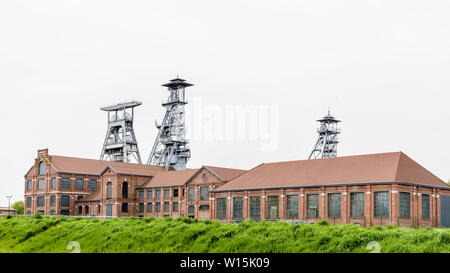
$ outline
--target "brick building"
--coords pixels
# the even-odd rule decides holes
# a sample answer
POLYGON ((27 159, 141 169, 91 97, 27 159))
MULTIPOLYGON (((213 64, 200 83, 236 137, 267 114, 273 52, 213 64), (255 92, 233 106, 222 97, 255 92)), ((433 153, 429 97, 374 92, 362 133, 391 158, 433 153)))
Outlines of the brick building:
POLYGON ((165 171, 159 167, 148 165, 105 161, 49 155, 47 149, 39 151, 33 165, 25 176, 25 213, 29 215, 39 212, 45 215, 69 215, 107 217, 178 217, 182 216, 203 219, 217 219, 221 221, 240 221, 250 218, 257 220, 285 220, 297 222, 315 222, 321 219, 326 219, 335 224, 354 223, 364 226, 392 224, 405 227, 450 226, 450 187, 420 165, 401 152, 284 162, 264 163, 248 171, 243 170, 208 166, 177 171, 165 171))

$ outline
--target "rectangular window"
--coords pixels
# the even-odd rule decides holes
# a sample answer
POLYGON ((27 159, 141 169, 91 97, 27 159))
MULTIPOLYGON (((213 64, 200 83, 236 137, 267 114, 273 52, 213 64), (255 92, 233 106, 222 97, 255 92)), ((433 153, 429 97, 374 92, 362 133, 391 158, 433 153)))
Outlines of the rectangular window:
POLYGON ((233 219, 242 219, 243 217, 243 197, 234 197, 233 200, 233 219))
POLYGON ((153 210, 153 206, 152 205, 154 204, 150 203, 147 203, 147 212, 152 212, 153 210))
POLYGON ((173 202, 173 211, 178 211, 178 202, 173 202))
POLYGON ((70 178, 61 178, 61 189, 70 189, 70 178))
POLYGON ((78 215, 82 215, 82 206, 78 206, 78 215))
POLYGON ((308 194, 307 197, 307 217, 310 218, 318 218, 319 216, 319 195, 317 194, 308 194))
POLYGON ((377 217, 389 217, 389 194, 386 190, 382 192, 374 192, 374 216, 377 217))
POLYGON ((144 191, 139 191, 139 199, 144 199, 144 191))
POLYGON ((173 189, 173 197, 178 197, 179 195, 179 189, 173 189))
POLYGON ((425 219, 429 219, 430 217, 430 196, 427 194, 422 194, 422 218, 425 219))
POLYGON ((161 203, 160 202, 156 202, 155 204, 155 208, 156 212, 160 212, 161 210, 161 203))
POLYGON ((298 218, 298 195, 288 195, 287 198, 287 217, 290 218, 298 218))
POLYGON ((56 178, 51 178, 50 188, 52 189, 56 189, 56 178))
POLYGON ((164 202, 164 212, 168 212, 170 209, 170 203, 168 202, 164 202))
POLYGON ((84 179, 80 178, 76 178, 75 183, 75 189, 78 190, 83 190, 84 188, 84 179))
POLYGON ((350 199, 351 205, 351 217, 364 217, 364 193, 362 192, 354 192, 352 193, 351 194, 351 201, 350 199))
POLYGON ((45 179, 38 179, 38 185, 37 189, 40 190, 46 189, 45 188, 45 179))
POLYGON ((250 197, 250 217, 253 219, 260 219, 260 197, 258 196, 252 196, 254 197, 250 197))
POLYGON ((123 213, 127 213, 128 211, 128 203, 122 203, 122 211, 123 213))
POLYGON ((68 210, 60 210, 60 215, 67 216, 71 215, 70 214, 70 211, 68 210))
POLYGON ((153 191, 152 190, 148 190, 147 193, 147 198, 149 199, 153 198, 153 191))
POLYGON ((209 205, 199 205, 199 210, 202 211, 208 211, 209 209, 209 205))
POLYGON ((85 215, 89 215, 89 206, 85 206, 85 215))
POLYGON ((156 198, 160 198, 161 196, 161 190, 159 189, 157 190, 156 191, 156 198))
POLYGON ((410 193, 406 192, 399 192, 399 217, 402 218, 410 218, 410 193))
POLYGON ((28 180, 27 183, 27 191, 31 191, 32 189, 32 180, 28 180))
POLYGON ((225 198, 217 198, 217 218, 220 219, 225 219, 226 217, 226 207, 227 199, 225 198))
POLYGON ((328 196, 328 217, 334 218, 338 218, 341 217, 341 194, 339 193, 329 193, 328 196))
POLYGON ((45 201, 45 200, 44 196, 37 196, 37 197, 36 201, 37 200, 36 204, 37 202, 36 206, 39 207, 44 207, 45 201))
POLYGON ((50 198, 50 206, 53 207, 56 205, 56 196, 55 195, 51 195, 50 198))
POLYGON ((279 218, 279 196, 268 196, 268 218, 276 219, 279 218))
POLYGON ((90 179, 88 183, 88 190, 94 191, 97 190, 97 180, 93 179, 90 179))
POLYGON ((188 201, 194 201, 195 199, 195 188, 193 187, 189 187, 188 190, 188 201))
POLYGON ((209 200, 209 186, 203 186, 201 187, 200 188, 200 200, 209 200))
POLYGON ((164 189, 164 197, 170 197, 170 189, 164 189))
POLYGON ((188 208, 188 213, 190 214, 194 214, 195 213, 195 209, 194 205, 189 205, 188 208))
POLYGON ((62 207, 66 207, 70 206, 70 196, 68 195, 61 195, 60 200, 60 204, 62 207))
POLYGON ((139 203, 139 212, 144 212, 144 203, 139 203))
POLYGON ((26 206, 27 208, 31 208, 32 206, 32 198, 31 197, 27 197, 26 200, 26 206))

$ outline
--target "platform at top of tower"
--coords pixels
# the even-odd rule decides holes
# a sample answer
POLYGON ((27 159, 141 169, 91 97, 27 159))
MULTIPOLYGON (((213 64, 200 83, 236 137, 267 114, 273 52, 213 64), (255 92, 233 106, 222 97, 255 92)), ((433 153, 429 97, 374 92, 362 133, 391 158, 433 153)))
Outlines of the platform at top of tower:
POLYGON ((186 82, 187 81, 178 77, 176 78, 169 81, 171 82, 162 85, 162 86, 170 88, 185 87, 193 86, 193 84, 186 82))
POLYGON ((100 110, 107 111, 114 111, 121 110, 138 106, 142 104, 142 102, 136 101, 129 101, 131 102, 120 103, 108 106, 102 107, 101 106, 100 110))
POLYGON ((328 114, 321 119, 317 120, 319 122, 341 122, 341 120, 339 120, 335 119, 332 115, 328 113, 328 114))

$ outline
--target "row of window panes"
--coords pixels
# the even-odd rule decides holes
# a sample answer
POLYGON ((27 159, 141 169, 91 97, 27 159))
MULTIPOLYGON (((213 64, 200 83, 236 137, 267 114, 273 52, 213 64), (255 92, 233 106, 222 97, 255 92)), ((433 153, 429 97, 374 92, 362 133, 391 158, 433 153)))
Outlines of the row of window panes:
MULTIPOLYGON (((61 189, 70 189, 70 178, 61 178, 61 189)), ((84 179, 80 178, 77 178, 75 182, 75 189, 82 190, 84 190, 84 179)), ((91 179, 88 182, 88 190, 97 190, 97 180, 91 179)), ((41 190, 45 189, 45 179, 38 179, 36 185, 37 190, 41 190)), ((56 189, 56 178, 51 178, 50 183, 50 189, 56 189)), ((32 189, 32 180, 28 180, 26 185, 27 191, 31 191, 32 189)))
MULTIPOLYGON (((159 189, 155 190, 155 198, 161 198, 161 191, 162 190, 159 189)), ((147 193, 147 198, 149 199, 153 198, 153 190, 148 190, 147 193)), ((173 197, 178 197, 179 195, 179 189, 174 189, 172 190, 173 194, 173 197)), ((164 197, 170 197, 170 189, 164 189, 164 197)), ((140 191, 138 192, 140 200, 141 199, 144 199, 144 191, 140 191)))
MULTIPOLYGON (((68 195, 61 195, 60 200, 60 205, 63 206, 70 206, 70 196, 68 195)), ((45 197, 43 196, 37 196, 36 201, 36 206, 39 207, 44 207, 45 203, 45 197)), ((55 195, 51 195, 50 198, 50 206, 52 207, 56 205, 56 197, 55 195)), ((26 206, 27 208, 31 208, 32 206, 32 199, 31 197, 27 197, 26 200, 26 206)))
MULTIPOLYGON (((389 193, 385 191, 383 192, 374 192, 374 217, 389 217, 389 193)), ((351 217, 364 217, 364 192, 355 192, 350 194, 350 203, 351 217)), ((328 193, 328 218, 337 218, 341 217, 341 193, 328 193)), ((306 215, 307 218, 319 218, 319 194, 307 194, 306 206, 307 204, 306 215)), ((402 218, 410 218, 410 193, 404 192, 400 192, 399 199, 399 216, 402 218)), ((267 216, 274 219, 279 218, 279 196, 268 196, 267 205, 267 216)), ((298 218, 298 195, 287 195, 287 218, 298 218)), ((232 219, 243 219, 243 197, 233 197, 232 205, 233 209, 232 219)), ((260 213, 261 201, 259 196, 254 196, 250 198, 250 218, 257 219, 261 217, 260 213)), ((226 198, 217 198, 217 219, 226 219, 226 198)), ((428 194, 422 194, 422 218, 429 219, 430 215, 430 203, 428 194)))

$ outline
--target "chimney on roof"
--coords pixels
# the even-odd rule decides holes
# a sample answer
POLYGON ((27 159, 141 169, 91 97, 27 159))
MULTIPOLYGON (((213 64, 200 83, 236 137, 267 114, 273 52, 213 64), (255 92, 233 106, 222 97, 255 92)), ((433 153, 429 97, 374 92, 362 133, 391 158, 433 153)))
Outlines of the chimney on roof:
POLYGON ((48 156, 48 148, 44 149, 39 149, 38 152, 38 157, 44 157, 44 158, 48 156))

